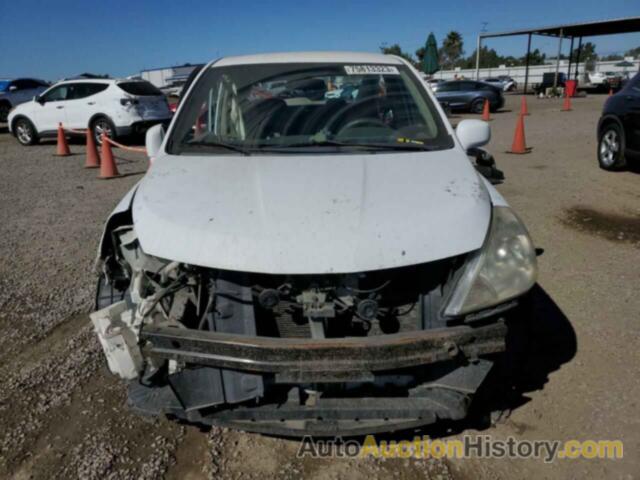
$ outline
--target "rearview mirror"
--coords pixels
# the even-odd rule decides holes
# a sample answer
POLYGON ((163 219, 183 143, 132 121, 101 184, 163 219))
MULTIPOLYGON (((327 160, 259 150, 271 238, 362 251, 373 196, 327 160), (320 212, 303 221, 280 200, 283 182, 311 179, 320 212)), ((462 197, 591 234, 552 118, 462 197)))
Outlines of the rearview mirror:
POLYGON ((488 123, 480 120, 462 120, 458 125, 456 129, 456 135, 461 145, 465 151, 485 145, 491 140, 491 131, 488 123))
POLYGON ((165 132, 164 124, 157 124, 147 130, 145 139, 145 143, 148 156, 152 160, 159 152, 164 138, 165 132))

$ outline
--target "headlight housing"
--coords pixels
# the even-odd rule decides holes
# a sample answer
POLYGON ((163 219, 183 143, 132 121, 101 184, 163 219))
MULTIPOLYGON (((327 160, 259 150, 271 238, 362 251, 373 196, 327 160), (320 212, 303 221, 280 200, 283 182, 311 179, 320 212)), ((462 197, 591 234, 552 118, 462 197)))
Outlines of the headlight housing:
POLYGON ((535 249, 527 230, 515 213, 509 207, 494 207, 489 232, 482 248, 471 256, 449 298, 444 312, 446 316, 458 316, 494 306, 512 299, 528 291, 535 284, 537 276, 537 265, 535 249))

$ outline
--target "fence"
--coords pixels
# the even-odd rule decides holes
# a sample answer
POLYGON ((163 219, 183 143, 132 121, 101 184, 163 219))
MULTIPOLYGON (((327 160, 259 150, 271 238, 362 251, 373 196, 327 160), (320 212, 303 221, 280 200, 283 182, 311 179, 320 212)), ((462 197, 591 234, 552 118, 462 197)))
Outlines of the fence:
MULTIPOLYGON (((500 67, 488 68, 481 68, 479 72, 480 79, 502 75, 506 75, 511 77, 518 82, 519 86, 524 86, 525 74, 525 66, 516 66, 510 67, 502 64, 500 67)), ((628 72, 631 76, 640 70, 640 59, 635 59, 627 58, 626 61, 634 65, 627 67, 615 66, 622 61, 604 61, 596 62, 593 71, 598 72, 628 72)), ((453 70, 446 70, 437 72, 433 77, 437 79, 449 80, 462 77, 471 79, 475 79, 475 68, 471 69, 462 69, 458 68, 453 70)), ((529 84, 541 82, 543 74, 547 72, 555 72, 556 67, 555 63, 540 65, 531 65, 529 68, 529 84)), ((587 79, 584 77, 585 63, 579 63, 579 79, 581 83, 585 83, 587 79)), ((560 60, 560 71, 566 73, 568 68, 568 60, 560 60)), ((571 78, 575 75, 575 63, 572 63, 571 78)))

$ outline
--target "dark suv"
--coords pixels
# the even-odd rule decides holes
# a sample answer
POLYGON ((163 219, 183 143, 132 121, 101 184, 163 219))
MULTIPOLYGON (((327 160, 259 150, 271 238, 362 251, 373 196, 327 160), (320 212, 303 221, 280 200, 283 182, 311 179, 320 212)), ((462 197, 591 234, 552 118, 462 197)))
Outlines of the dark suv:
POLYGON ((549 88, 553 88, 554 86, 560 88, 564 88, 568 79, 564 72, 558 72, 556 81, 556 72, 544 72, 543 75, 542 82, 534 84, 533 88, 536 94, 544 93, 549 88))
POLYGON ((600 167, 606 170, 619 170, 625 168, 629 157, 640 153, 640 73, 626 83, 623 89, 609 98, 604 105, 603 112, 598 124, 598 160, 600 167))
POLYGON ((489 101, 491 111, 495 111, 503 107, 504 103, 504 98, 502 93, 502 89, 488 83, 479 81, 461 80, 441 83, 431 86, 439 102, 448 104, 451 110, 469 111, 473 113, 482 113, 484 105, 485 99, 489 101))

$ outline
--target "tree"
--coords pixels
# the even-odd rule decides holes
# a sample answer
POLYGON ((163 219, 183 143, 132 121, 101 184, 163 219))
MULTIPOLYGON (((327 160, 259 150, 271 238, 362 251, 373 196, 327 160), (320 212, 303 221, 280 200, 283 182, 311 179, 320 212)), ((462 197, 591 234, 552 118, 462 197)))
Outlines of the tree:
POLYGON ((605 56, 599 57, 600 60, 605 61, 619 61, 624 59, 624 56, 619 54, 610 54, 605 56))
POLYGON ((595 63, 598 58, 596 51, 596 46, 591 42, 587 42, 581 46, 580 55, 578 59, 578 49, 574 47, 572 58, 574 62, 579 62, 584 64, 586 70, 593 70, 595 67, 595 63))
MULTIPOLYGON (((494 49, 490 49, 486 46, 482 46, 480 52, 480 68, 495 68, 503 64, 506 64, 505 57, 499 56, 494 49)), ((475 68, 476 64, 476 54, 477 50, 474 50, 469 56, 464 59, 459 60, 456 65, 462 68, 467 69, 475 68)))
POLYGON ((640 47, 636 47, 625 52, 625 56, 628 56, 636 58, 640 57, 640 47))
POLYGON ((383 44, 379 47, 381 52, 384 54, 394 55, 399 56, 407 60, 414 65, 416 64, 415 59, 409 53, 405 52, 401 49, 400 45, 396 43, 389 46, 383 44))
MULTIPOLYGON (((540 52, 537 48, 530 52, 529 57, 529 65, 544 65, 546 58, 546 54, 540 52)), ((526 65, 526 55, 525 55, 519 59, 520 65, 526 65)))
POLYGON ((463 40, 461 34, 456 31, 450 31, 445 38, 439 51, 440 63, 444 69, 453 69, 461 59, 464 53, 463 46, 463 40))
POLYGON ((422 46, 415 51, 415 55, 417 59, 417 60, 420 64, 424 59, 425 53, 426 55, 426 50, 425 46, 422 46))

